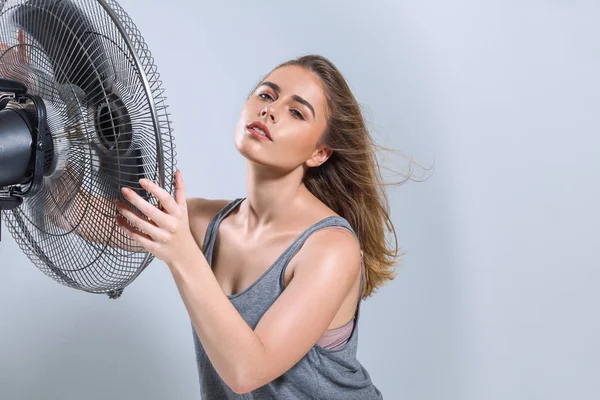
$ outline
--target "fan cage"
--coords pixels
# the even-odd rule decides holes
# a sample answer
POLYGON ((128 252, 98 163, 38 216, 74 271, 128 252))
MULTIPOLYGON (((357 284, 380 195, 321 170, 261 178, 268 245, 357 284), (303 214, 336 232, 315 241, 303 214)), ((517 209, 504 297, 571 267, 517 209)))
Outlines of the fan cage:
MULTIPOLYGON (((95 43, 101 43, 101 52, 86 51, 87 56, 96 61, 105 56, 105 63, 99 65, 110 73, 102 78, 102 97, 93 102, 86 98, 86 86, 98 78, 98 71, 86 71, 81 85, 56 81, 57 68, 72 68, 79 60, 68 60, 68 50, 57 52, 65 58, 53 64, 47 54, 25 30, 25 43, 19 41, 18 28, 11 18, 12 12, 25 3, 46 7, 55 0, 41 1, 6 1, 0 3, 0 42, 6 43, 0 54, 0 77, 17 80, 28 86, 28 92, 42 97, 48 111, 48 127, 52 135, 56 157, 52 174, 45 176, 41 190, 31 197, 27 197, 19 208, 1 211, 8 230, 25 255, 43 272, 61 284, 91 293, 106 293, 115 299, 153 260, 153 255, 123 234, 116 224, 115 200, 123 197, 120 191, 121 186, 135 186, 142 177, 155 181, 173 196, 175 187, 176 153, 164 90, 153 58, 137 27, 121 6, 113 0, 79 1, 71 2, 81 9, 93 28, 84 33, 94 36, 95 43), (144 169, 142 174, 122 174, 121 162, 134 160, 144 169), (106 148, 120 155, 108 161, 99 156, 106 148), (121 102, 114 106, 108 88, 119 96, 121 102), (101 135, 103 122, 114 135, 101 135), (125 110, 128 118, 117 119, 120 109, 125 110)), ((151 194, 146 200, 158 207, 158 200, 151 194)), ((64 23, 69 29, 80 21, 69 20, 64 23)), ((36 24, 45 24, 44 19, 40 17, 36 24)), ((53 45, 61 46, 59 39, 53 45)))

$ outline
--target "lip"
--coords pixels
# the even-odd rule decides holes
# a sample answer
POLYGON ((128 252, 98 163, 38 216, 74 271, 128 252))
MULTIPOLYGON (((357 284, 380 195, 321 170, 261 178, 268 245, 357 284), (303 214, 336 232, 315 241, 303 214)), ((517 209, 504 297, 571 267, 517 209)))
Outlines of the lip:
POLYGON ((247 130, 251 130, 261 137, 261 139, 265 137, 261 135, 256 132, 253 128, 258 128, 265 132, 266 138, 267 138, 271 141, 272 141, 271 134, 270 136, 270 132, 267 127, 267 126, 259 121, 255 121, 247 125, 247 130))

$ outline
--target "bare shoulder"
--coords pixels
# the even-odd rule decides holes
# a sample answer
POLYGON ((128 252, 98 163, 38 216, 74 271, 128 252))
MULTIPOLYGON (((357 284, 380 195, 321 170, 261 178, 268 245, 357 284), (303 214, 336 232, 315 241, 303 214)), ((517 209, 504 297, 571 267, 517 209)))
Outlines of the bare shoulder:
POLYGON ((233 200, 217 199, 208 199, 197 197, 193 197, 191 198, 186 198, 189 224, 191 233, 201 250, 202 250, 207 229, 211 221, 222 208, 233 200))
POLYGON ((333 276, 337 276, 341 285, 347 286, 348 290, 351 288, 351 283, 360 278, 361 248, 354 234, 344 227, 333 226, 322 229, 312 233, 306 241, 297 255, 297 259, 294 263, 294 275, 301 273, 316 273, 324 276, 328 275, 333 276), (307 271, 316 268, 320 271, 307 271))
POLYGON ((319 299, 322 312, 329 314, 332 319, 328 320, 328 329, 334 329, 342 326, 348 322, 355 313, 357 303, 361 289, 361 251, 360 246, 354 234, 345 228, 336 226, 324 228, 312 233, 292 260, 290 274, 285 277, 285 285, 286 291, 293 287, 292 293, 302 297, 302 293, 319 299))

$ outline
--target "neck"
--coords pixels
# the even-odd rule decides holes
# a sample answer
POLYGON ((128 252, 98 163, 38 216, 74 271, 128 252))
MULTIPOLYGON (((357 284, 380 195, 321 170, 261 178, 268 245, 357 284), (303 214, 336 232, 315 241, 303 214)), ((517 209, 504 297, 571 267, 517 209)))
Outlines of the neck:
POLYGON ((264 168, 247 160, 246 165, 246 203, 245 211, 241 216, 245 225, 246 232, 261 230, 291 217, 294 209, 298 209, 300 204, 309 192, 302 182, 303 171, 301 167, 284 174, 275 174, 272 169, 264 168))

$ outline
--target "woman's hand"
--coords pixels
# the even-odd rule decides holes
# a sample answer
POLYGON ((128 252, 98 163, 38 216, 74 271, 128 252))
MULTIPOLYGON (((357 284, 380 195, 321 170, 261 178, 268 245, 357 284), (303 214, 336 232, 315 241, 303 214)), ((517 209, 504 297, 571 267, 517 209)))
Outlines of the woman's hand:
POLYGON ((185 258, 191 246, 196 246, 189 225, 187 205, 183 180, 179 170, 175 173, 176 186, 174 198, 165 190, 149 180, 140 179, 141 186, 156 197, 161 203, 160 209, 145 200, 127 188, 122 189, 123 194, 127 200, 141 211, 145 216, 139 215, 126 206, 123 202, 117 200, 117 207, 123 216, 117 216, 117 223, 124 233, 159 259, 170 265, 177 261, 179 257, 185 258), (127 220, 133 225, 128 225, 127 220))
POLYGON ((28 50, 26 44, 25 35, 23 29, 19 28, 17 35, 18 46, 11 46, 6 43, 0 43, 0 55, 9 59, 23 63, 29 63, 29 57, 28 50))

